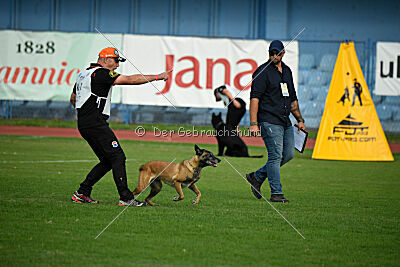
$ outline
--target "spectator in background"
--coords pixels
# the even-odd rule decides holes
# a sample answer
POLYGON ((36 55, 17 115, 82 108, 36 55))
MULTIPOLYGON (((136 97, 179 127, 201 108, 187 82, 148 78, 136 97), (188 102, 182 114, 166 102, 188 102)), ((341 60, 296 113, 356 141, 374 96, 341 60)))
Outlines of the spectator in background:
POLYGON ((226 123, 227 127, 236 128, 237 128, 240 122, 246 111, 246 104, 243 99, 239 98, 234 98, 230 87, 226 85, 222 85, 214 90, 215 99, 217 102, 222 100, 224 104, 228 109, 227 115, 226 118, 226 123))

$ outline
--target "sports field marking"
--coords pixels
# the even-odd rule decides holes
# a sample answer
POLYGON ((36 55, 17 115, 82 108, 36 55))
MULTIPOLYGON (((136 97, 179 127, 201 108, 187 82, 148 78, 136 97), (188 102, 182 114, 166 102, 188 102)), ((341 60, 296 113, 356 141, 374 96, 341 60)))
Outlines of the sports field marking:
MULTIPOLYGON (((95 160, 95 159, 93 160, 46 160, 28 161, 0 161, 0 163, 6 164, 11 163, 30 163, 34 164, 39 163, 77 163, 92 162, 96 162, 99 160, 95 160)), ((131 159, 126 159, 126 161, 137 161, 137 159, 129 158, 131 159)))
MULTIPOLYGON (((117 49, 120 54, 138 71, 143 77, 149 83, 160 93, 162 92, 152 83, 154 82, 149 81, 139 69, 121 52, 121 50, 116 47, 106 36, 95 27, 95 30, 100 34, 116 49, 117 49)), ((161 94, 174 108, 175 109, 176 109, 175 105, 163 94, 161 94)))
POLYGON ((288 220, 269 202, 257 189, 253 187, 241 173, 225 158, 224 158, 227 163, 242 177, 245 181, 251 185, 256 192, 260 194, 265 201, 283 218, 303 239, 307 239, 301 234, 301 232, 297 230, 293 224, 288 220))
MULTIPOLYGON (((142 192, 137 195, 138 198, 159 176, 161 174, 177 159, 175 158, 153 179, 152 180, 142 191, 142 192)), ((93 239, 96 239, 112 224, 129 206, 130 208, 130 204, 124 208, 107 226, 93 239)))
MULTIPOLYGON (((293 41, 297 39, 300 34, 306 29, 304 26, 303 28, 289 43, 285 46, 284 47, 278 54, 274 56, 274 60, 279 54, 280 56, 281 52, 285 50, 285 48, 289 46, 293 41)), ((250 84, 272 63, 272 61, 270 61, 253 79, 243 88, 245 88, 250 84)), ((227 108, 228 108, 229 104, 235 100, 236 98, 243 90, 241 91, 235 95, 233 99, 224 107, 227 108)))

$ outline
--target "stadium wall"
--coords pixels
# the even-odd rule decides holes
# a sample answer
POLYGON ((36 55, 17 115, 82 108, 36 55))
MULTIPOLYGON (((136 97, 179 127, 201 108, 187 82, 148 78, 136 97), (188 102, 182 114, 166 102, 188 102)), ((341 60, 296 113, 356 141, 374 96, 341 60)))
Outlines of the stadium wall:
POLYGON ((305 40, 343 40, 347 39, 362 41, 372 40, 389 41, 400 41, 399 29, 400 21, 400 2, 395 0, 381 1, 351 1, 341 0, 337 1, 287 0, 278 1, 246 0, 116 0, 112 1, 100 0, 1 0, 2 6, 0 13, 0 29, 27 30, 50 30, 72 32, 95 32, 96 27, 103 32, 112 33, 127 33, 165 35, 240 38, 249 39, 289 39, 294 36, 304 27, 307 27, 300 39, 305 40))

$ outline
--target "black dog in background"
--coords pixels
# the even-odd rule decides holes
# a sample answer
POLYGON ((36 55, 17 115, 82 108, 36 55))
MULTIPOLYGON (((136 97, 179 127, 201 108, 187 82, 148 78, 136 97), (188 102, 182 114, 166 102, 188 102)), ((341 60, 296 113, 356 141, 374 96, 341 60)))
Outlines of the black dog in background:
POLYGON ((226 125, 223 121, 221 117, 221 112, 217 115, 213 112, 211 122, 213 127, 216 131, 216 136, 218 143, 218 156, 223 156, 223 155, 227 156, 236 157, 244 157, 259 158, 263 157, 262 155, 256 156, 249 156, 248 152, 248 148, 239 135, 236 129, 230 126, 226 125), (227 148, 224 154, 225 147, 227 148))

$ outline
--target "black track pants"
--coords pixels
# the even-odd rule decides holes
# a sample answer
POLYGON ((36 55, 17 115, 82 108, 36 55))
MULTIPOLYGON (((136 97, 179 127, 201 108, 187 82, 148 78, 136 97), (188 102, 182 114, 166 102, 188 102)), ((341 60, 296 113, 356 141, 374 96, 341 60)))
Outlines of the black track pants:
POLYGON ((78 192, 90 196, 93 185, 99 181, 106 173, 112 169, 114 180, 121 200, 127 201, 133 198, 133 195, 127 185, 127 180, 125 164, 126 157, 120 145, 118 140, 112 130, 106 125, 100 126, 84 129, 78 129, 81 135, 88 143, 100 161, 89 173, 84 181, 80 185, 78 192))

